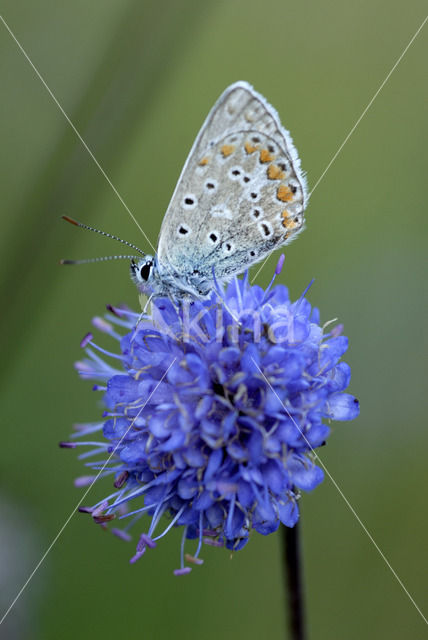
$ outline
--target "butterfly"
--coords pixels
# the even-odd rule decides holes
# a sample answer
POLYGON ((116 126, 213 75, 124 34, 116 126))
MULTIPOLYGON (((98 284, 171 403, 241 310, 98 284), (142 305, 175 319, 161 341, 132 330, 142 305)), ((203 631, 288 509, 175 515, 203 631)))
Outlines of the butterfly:
MULTIPOLYGON (((103 233, 135 248, 141 256, 131 259, 131 277, 140 292, 152 297, 163 296, 179 299, 188 296, 207 298, 215 285, 215 280, 226 281, 264 259, 273 251, 293 240, 304 227, 304 212, 308 198, 306 180, 300 166, 300 160, 289 133, 282 127, 276 110, 246 82, 240 81, 229 86, 221 95, 210 111, 196 139, 185 163, 162 223, 156 255, 148 255, 133 245, 108 234, 103 233)), ((79 226, 88 227, 65 217, 69 221, 79 226)))

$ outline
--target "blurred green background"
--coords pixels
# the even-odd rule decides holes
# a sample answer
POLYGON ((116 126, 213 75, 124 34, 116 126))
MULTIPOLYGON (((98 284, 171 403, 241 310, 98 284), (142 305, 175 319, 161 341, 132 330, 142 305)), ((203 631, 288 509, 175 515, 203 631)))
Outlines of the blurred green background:
MULTIPOLYGON (((275 106, 295 141, 312 187, 426 15, 426 3, 418 0, 405 6, 396 0, 331 1, 245 0, 210 2, 191 0, 22 1, 3 0, 2 15, 153 243, 186 155, 205 116, 223 89, 234 80, 247 79, 275 106)), ((361 401, 361 417, 353 423, 335 423, 328 445, 320 452, 324 463, 418 604, 427 612, 427 444, 423 343, 427 309, 423 307, 423 233, 426 213, 427 139, 427 27, 422 31, 315 192, 307 212, 307 230, 286 251, 286 266, 280 278, 297 298, 312 277, 316 278, 308 298, 321 308, 323 322, 338 316, 351 340, 347 358, 353 372, 351 390, 361 401)), ((64 213, 149 248, 119 200, 2 24, 0 24, 2 209, 0 247, 2 266, 2 372, 1 416, 2 428, 1 539, 1 607, 5 610, 75 506, 83 490, 73 487, 73 478, 85 472, 74 451, 60 451, 56 442, 67 437, 73 422, 96 419, 101 411, 90 385, 78 379, 72 364, 81 354, 78 343, 107 302, 138 304, 126 262, 70 268, 57 267, 58 259, 104 255, 118 251, 114 244, 60 222, 64 213)), ((151 640, 173 637, 190 639, 284 638, 284 619, 279 536, 253 536, 249 545, 231 559, 227 551, 206 548, 205 565, 180 580, 171 575, 179 560, 177 531, 133 567, 127 562, 134 548, 103 532, 79 514, 69 523, 0 631, 10 638, 65 639, 126 636, 151 640)), ((313 639, 422 638, 427 631, 423 621, 329 479, 303 500, 304 559, 310 632, 313 639)), ((273 256, 258 280, 267 284, 278 256, 273 256)), ((90 502, 110 491, 108 482, 94 491, 90 502)))

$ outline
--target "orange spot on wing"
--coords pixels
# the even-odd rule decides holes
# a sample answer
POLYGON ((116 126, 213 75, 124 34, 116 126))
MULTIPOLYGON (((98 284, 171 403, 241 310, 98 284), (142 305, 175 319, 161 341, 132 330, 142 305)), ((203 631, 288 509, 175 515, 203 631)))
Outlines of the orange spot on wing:
POLYGON ((293 198, 293 194, 289 187, 285 185, 280 185, 278 188, 277 193, 277 197, 280 201, 287 202, 291 201, 293 198))
POLYGON ((281 215, 283 219, 282 225, 289 231, 293 229, 299 225, 292 219, 290 214, 288 210, 284 210, 281 215))
POLYGON ((208 164, 209 162, 209 158, 207 157, 203 157, 199 162, 199 166, 204 166, 208 164))
POLYGON ((223 157, 227 157, 231 155, 234 151, 235 150, 235 146, 233 145, 228 145, 226 144, 222 146, 220 150, 223 156, 223 157))
POLYGON ((247 142, 249 141, 245 142, 244 147, 248 155, 256 151, 257 150, 257 146, 253 145, 249 142, 247 142))
POLYGON ((274 158, 274 156, 266 149, 262 149, 260 152, 260 162, 263 163, 271 162, 274 158))
POLYGON ((278 180, 283 179, 285 178, 285 174, 278 165, 270 164, 267 170, 267 175, 269 179, 274 180, 278 180))

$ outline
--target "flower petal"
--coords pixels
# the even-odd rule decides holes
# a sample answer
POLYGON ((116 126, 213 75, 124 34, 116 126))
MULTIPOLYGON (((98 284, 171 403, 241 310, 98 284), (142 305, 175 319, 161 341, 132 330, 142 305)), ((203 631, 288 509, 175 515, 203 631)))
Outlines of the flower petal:
POLYGON ((333 395, 328 399, 327 410, 328 411, 327 415, 332 419, 342 421, 351 420, 355 418, 359 415, 359 401, 353 396, 346 393, 338 393, 333 395))

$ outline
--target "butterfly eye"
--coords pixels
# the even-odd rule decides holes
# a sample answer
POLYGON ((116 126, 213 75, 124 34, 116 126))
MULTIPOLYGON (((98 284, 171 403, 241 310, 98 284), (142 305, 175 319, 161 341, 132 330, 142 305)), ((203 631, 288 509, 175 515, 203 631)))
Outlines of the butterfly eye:
POLYGON ((153 263, 151 261, 146 263, 141 267, 140 271, 140 275, 142 280, 146 281, 149 279, 153 263))

